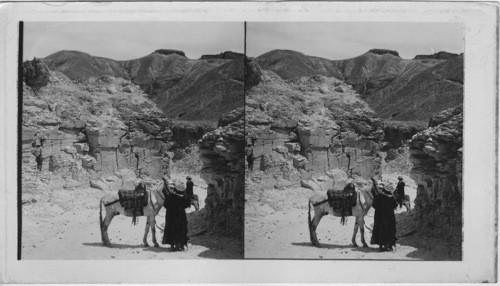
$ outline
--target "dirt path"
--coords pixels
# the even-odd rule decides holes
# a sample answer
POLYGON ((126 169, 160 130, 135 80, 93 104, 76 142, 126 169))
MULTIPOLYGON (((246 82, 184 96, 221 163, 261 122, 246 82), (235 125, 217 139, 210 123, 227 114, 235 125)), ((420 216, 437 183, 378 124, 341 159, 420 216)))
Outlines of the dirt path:
MULTIPOLYGON (((317 234, 322 247, 318 248, 311 245, 309 237, 307 199, 314 191, 302 188, 262 190, 247 187, 247 201, 245 219, 245 258, 313 259, 366 259, 389 260, 447 260, 447 254, 440 249, 440 243, 413 231, 409 225, 412 220, 412 212, 406 212, 405 208, 396 210, 398 234, 397 250, 393 252, 378 252, 378 245, 370 245, 371 231, 365 228, 365 240, 369 244, 368 248, 358 247, 353 247, 351 241, 355 221, 353 217, 349 217, 346 225, 342 226, 338 217, 324 216, 317 229, 317 234)), ((370 229, 373 225, 373 208, 365 218, 365 223, 370 229)), ((415 186, 410 185, 406 193, 414 200, 416 192, 415 186)), ((361 237, 359 231, 357 237, 357 244, 361 246, 361 237)))
MULTIPOLYGON (((120 215, 115 217, 110 225, 109 234, 113 247, 109 248, 102 245, 99 224, 99 201, 103 193, 99 190, 91 188, 54 191, 48 193, 30 194, 30 200, 36 198, 36 202, 23 205, 23 226, 22 259, 153 259, 236 258, 241 257, 241 246, 232 239, 221 235, 205 233, 197 236, 192 235, 206 227, 202 218, 204 210, 196 213, 192 207, 188 211, 188 226, 190 233, 189 250, 185 252, 171 252, 167 245, 163 245, 159 248, 149 247, 143 247, 142 242, 146 219, 140 216, 139 223, 135 226, 131 224, 131 218, 120 215)), ((203 208, 206 192, 201 179, 194 177, 196 186, 194 192, 200 196, 200 207, 203 208)), ((161 227, 164 222, 165 209, 161 209, 156 223, 161 227)), ((161 243, 162 233, 157 227, 156 239, 161 243)), ((148 237, 149 244, 152 245, 151 231, 148 237)), ((185 176, 179 173, 179 177, 185 176)))

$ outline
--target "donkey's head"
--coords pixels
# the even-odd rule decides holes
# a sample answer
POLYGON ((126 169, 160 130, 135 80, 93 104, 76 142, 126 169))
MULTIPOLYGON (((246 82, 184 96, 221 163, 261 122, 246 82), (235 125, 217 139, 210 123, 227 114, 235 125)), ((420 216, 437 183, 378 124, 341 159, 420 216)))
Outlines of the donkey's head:
POLYGON ((167 195, 173 192, 174 187, 173 182, 169 177, 169 176, 165 174, 166 175, 162 176, 162 181, 163 185, 162 192, 166 195, 167 195))

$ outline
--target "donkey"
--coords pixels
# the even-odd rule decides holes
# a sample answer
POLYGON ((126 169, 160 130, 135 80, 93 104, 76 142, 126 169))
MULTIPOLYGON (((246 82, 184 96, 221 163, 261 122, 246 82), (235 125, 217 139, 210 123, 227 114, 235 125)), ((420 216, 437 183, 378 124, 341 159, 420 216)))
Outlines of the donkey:
MULTIPOLYGON (((155 186, 149 191, 147 191, 148 203, 143 209, 144 214, 147 218, 143 242, 144 246, 148 247, 147 237, 150 229, 151 229, 154 247, 159 247, 156 238, 156 231, 155 227, 156 223, 155 218, 158 214, 161 208, 163 207, 166 196, 172 192, 173 185, 169 186, 168 179, 164 176, 159 184, 155 186)), ((105 246, 111 247, 107 231, 111 222, 115 215, 122 214, 127 215, 123 207, 119 203, 119 198, 117 193, 113 194, 107 194, 102 197, 100 203, 100 212, 99 216, 102 242, 105 246), (104 205, 106 211, 106 215, 103 221, 102 216, 102 206, 104 205)), ((199 204, 198 197, 195 195, 191 200, 191 203, 195 208, 197 212, 199 209, 199 204)))
MULTIPOLYGON (((359 228, 361 233, 361 241, 364 247, 368 247, 364 237, 364 217, 372 206, 374 198, 374 192, 378 192, 377 191, 373 177, 364 188, 359 189, 356 193, 357 198, 356 202, 356 206, 352 207, 352 214, 356 219, 352 239, 352 243, 354 247, 358 246, 356 242, 356 236, 359 228)), ((311 243, 317 247, 320 247, 316 232, 317 227, 322 217, 328 214, 335 216, 340 217, 340 213, 333 210, 328 201, 327 193, 322 194, 316 194, 309 198, 308 223, 311 243), (314 218, 311 220, 311 207, 314 207, 314 218)))
POLYGON ((409 195, 404 195, 403 197, 399 196, 396 192, 394 192, 392 193, 394 197, 398 203, 399 204, 400 202, 402 206, 405 206, 406 210, 407 211, 411 210, 411 204, 409 195))

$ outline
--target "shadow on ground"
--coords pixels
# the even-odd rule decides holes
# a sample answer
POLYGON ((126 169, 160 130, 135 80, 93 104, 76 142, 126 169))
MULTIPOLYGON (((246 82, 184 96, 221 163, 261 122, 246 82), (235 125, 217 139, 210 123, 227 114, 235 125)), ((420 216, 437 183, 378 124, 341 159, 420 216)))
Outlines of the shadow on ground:
POLYGON ((321 243, 319 248, 313 245, 309 242, 293 242, 292 245, 296 246, 300 246, 316 248, 333 249, 340 249, 355 248, 351 245, 341 245, 335 244, 321 243))
MULTIPOLYGON (((352 251, 361 252, 365 253, 378 252, 378 248, 368 247, 363 247, 361 246, 355 247, 351 245, 341 245, 335 244, 321 243, 320 247, 318 248, 327 249, 351 249, 352 251)), ((297 242, 295 243, 291 243, 292 245, 297 246, 313 247, 317 247, 308 242, 297 242)))
MULTIPOLYGON (((198 257, 202 258, 217 259, 243 259, 243 241, 242 234, 240 238, 235 235, 233 231, 229 229, 215 229, 209 226, 208 222, 206 220, 206 211, 203 207, 200 211, 196 212, 187 213, 188 223, 188 234, 189 240, 188 242, 192 247, 199 246, 207 249, 198 254, 198 257)), ((162 251, 171 251, 169 245, 161 245, 162 251)), ((163 232, 158 230, 159 240, 157 240, 161 243, 163 232)), ((158 225, 164 222, 164 217, 162 222, 158 221, 158 225)))
POLYGON ((440 237, 432 234, 432 230, 425 230, 417 226, 417 222, 415 220, 415 213, 413 210, 396 214, 397 241, 397 245, 408 246, 416 249, 406 255, 408 258, 433 261, 461 261, 461 254, 456 253, 449 243, 447 237, 440 237))
POLYGON ((165 248, 156 248, 151 246, 147 247, 146 247, 142 245, 131 245, 116 243, 112 243, 111 247, 106 246, 101 242, 94 242, 90 243, 81 243, 86 246, 102 247, 107 248, 126 249, 142 249, 148 251, 161 252, 165 251, 165 248))

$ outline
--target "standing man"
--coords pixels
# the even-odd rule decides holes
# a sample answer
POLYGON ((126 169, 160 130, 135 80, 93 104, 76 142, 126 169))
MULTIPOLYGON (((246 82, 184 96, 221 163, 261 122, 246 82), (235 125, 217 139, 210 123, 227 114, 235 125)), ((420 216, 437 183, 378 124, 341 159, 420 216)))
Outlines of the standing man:
POLYGON ((188 231, 188 226, 187 217, 185 209, 190 207, 190 201, 182 188, 182 184, 175 184, 170 180, 167 187, 169 191, 165 198, 164 206, 166 209, 164 234, 163 235, 162 244, 170 244, 172 251, 187 251, 187 243, 189 239, 187 235, 188 231))
POLYGON ((374 219, 374 223, 371 240, 370 244, 379 244, 379 251, 391 251, 396 243, 396 224, 394 210, 397 206, 397 203, 391 193, 384 188, 384 185, 380 180, 376 185, 377 194, 375 194, 374 200, 372 205, 375 210, 374 219))
POLYGON ((395 190, 397 201, 401 209, 402 205, 405 195, 405 184, 402 176, 398 176, 398 182, 395 190))
POLYGON ((194 183, 192 182, 192 178, 191 176, 187 176, 186 179, 187 179, 186 186, 186 191, 187 197, 191 200, 193 198, 194 194, 193 190, 194 186, 194 183))
POLYGON ((42 150, 43 144, 45 140, 45 138, 42 133, 40 133, 36 132, 32 141, 32 153, 35 157, 35 158, 37 165, 37 170, 40 171, 42 170, 43 157, 42 150))
POLYGON ((246 153, 247 158, 246 158, 248 165, 248 170, 251 171, 253 170, 254 155, 253 154, 253 146, 251 144, 247 144, 246 151, 245 149, 246 153))

